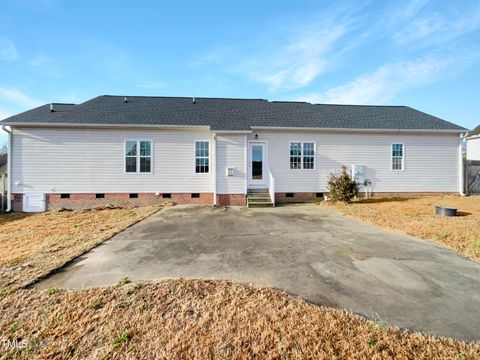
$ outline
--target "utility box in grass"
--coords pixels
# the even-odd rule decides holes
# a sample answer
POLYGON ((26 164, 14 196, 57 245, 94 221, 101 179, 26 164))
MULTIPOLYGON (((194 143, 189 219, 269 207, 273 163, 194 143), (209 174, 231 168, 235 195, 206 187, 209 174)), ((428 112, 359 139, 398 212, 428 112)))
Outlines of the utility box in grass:
POLYGON ((26 212, 42 212, 46 211, 46 204, 45 193, 25 193, 23 196, 23 211, 26 212))

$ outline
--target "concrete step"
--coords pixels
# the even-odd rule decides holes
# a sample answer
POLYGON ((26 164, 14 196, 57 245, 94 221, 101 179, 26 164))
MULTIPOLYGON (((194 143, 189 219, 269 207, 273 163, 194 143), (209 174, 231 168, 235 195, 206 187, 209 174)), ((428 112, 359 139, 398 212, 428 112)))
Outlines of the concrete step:
POLYGON ((270 191, 266 188, 251 188, 247 190, 248 195, 249 194, 254 193, 267 193, 270 191))
POLYGON ((247 195, 247 198, 252 199, 270 199, 270 195, 268 194, 255 194, 253 195, 247 195))
POLYGON ((247 202, 254 203, 271 203, 271 199, 269 198, 261 198, 257 199, 259 198, 254 199, 250 198, 247 198, 247 202))
POLYGON ((257 194, 253 195, 248 195, 247 198, 247 207, 273 207, 269 194, 257 194))
POLYGON ((250 207, 273 207, 268 189, 264 188, 263 189, 259 188, 260 189, 248 189, 247 194, 247 206, 250 207))
POLYGON ((273 207, 273 204, 269 201, 247 201, 247 207, 251 208, 268 207, 273 207))

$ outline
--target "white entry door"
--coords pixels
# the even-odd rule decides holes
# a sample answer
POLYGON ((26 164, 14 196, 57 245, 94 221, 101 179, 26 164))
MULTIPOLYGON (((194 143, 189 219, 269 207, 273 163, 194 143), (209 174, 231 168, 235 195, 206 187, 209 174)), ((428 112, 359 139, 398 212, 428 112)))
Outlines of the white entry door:
POLYGON ((266 169, 265 158, 266 160, 265 151, 265 143, 251 142, 253 143, 249 143, 248 150, 249 154, 248 169, 248 186, 266 186, 266 169))

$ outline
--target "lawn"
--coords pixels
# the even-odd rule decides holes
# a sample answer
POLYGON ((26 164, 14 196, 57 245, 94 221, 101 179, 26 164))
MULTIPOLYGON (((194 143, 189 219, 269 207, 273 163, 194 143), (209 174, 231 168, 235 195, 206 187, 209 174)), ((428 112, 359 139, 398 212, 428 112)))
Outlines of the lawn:
POLYGON ((148 216, 159 209, 159 207, 144 207, 140 208, 125 209, 121 208, 81 211, 50 212, 34 214, 16 213, 0 215, 0 296, 19 288, 23 287, 54 270, 87 251, 129 226, 148 216))
POLYGON ((10 214, 0 216, 0 272, 2 288, 0 299, 0 358, 41 359, 47 358, 82 359, 112 358, 217 359, 231 358, 284 359, 394 359, 480 359, 480 343, 466 343, 449 339, 442 339, 390 328, 381 323, 374 323, 342 310, 316 306, 280 291, 265 287, 218 280, 165 280, 158 282, 131 283, 125 278, 113 286, 72 291, 53 288, 44 291, 30 290, 22 288, 159 209, 158 207, 128 209, 112 209, 34 214, 10 214))
POLYGON ((414 198, 375 198, 358 200, 350 204, 325 202, 320 205, 338 211, 342 213, 394 231, 435 242, 469 258, 480 262, 480 197, 462 197, 461 196, 429 196, 414 198), (459 217, 448 218, 434 215, 434 205, 445 205, 458 208, 459 217))
POLYGON ((319 359, 478 359, 480 355, 480 344, 466 343, 405 332, 368 321, 346 311, 316 306, 277 290, 265 287, 221 281, 195 280, 166 280, 155 283, 129 283, 125 279, 115 286, 74 291, 52 289, 43 291, 21 290, 0 300, 0 333, 11 344, 16 339, 19 349, 2 349, 4 357, 28 359, 58 358, 97 359, 115 358, 160 359, 319 359))

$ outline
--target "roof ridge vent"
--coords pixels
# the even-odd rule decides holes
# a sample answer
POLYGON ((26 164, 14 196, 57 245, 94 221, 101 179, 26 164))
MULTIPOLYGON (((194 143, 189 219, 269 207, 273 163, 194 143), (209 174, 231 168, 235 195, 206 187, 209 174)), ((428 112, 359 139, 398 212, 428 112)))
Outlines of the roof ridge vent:
POLYGON ((128 99, 126 95, 124 98, 124 102, 127 103, 128 103, 128 99))
POLYGON ((50 105, 50 112, 54 112, 54 105, 52 102, 50 105))

